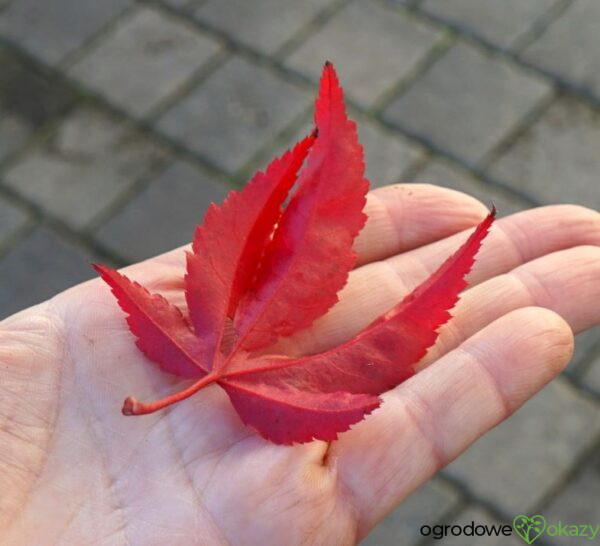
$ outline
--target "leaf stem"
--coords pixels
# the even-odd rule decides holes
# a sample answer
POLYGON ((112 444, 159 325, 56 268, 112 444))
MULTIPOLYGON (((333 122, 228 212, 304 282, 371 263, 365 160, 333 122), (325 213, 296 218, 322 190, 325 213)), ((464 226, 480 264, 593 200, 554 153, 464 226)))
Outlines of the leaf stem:
POLYGON ((183 390, 168 396, 162 399, 146 403, 141 402, 131 396, 127 397, 123 403, 122 412, 125 416, 136 415, 142 415, 152 413, 185 399, 191 396, 204 387, 216 381, 218 378, 216 374, 207 374, 199 380, 183 390))

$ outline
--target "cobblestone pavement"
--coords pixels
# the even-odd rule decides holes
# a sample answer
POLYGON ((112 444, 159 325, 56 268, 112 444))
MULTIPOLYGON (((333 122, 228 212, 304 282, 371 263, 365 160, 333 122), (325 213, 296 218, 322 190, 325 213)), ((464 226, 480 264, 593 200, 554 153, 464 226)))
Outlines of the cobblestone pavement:
MULTIPOLYGON (((326 57, 336 63, 357 119, 374 185, 418 179, 456 188, 497 204, 506 214, 543 203, 572 202, 600 209, 600 3, 596 0, 394 0, 163 0, 134 2, 127 0, 0 0, 0 316, 4 317, 91 276, 90 259, 120 265, 145 258, 186 242, 209 202, 220 198, 307 126, 321 64, 326 57)), ((413 495, 372 533, 367 545, 428 544, 418 533, 422 524, 480 521, 511 521, 516 514, 540 514, 574 523, 600 523, 600 337, 598 331, 581 336, 570 369, 527 405, 413 495)))

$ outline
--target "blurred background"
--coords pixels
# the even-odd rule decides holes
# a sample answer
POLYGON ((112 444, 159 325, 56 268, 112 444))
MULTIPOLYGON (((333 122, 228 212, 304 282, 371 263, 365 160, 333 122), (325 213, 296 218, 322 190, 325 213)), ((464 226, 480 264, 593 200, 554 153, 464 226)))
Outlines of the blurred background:
MULTIPOLYGON (((503 215, 541 204, 569 202, 600 209, 600 3, 596 0, 394 0, 169 0, 137 2, 126 0, 0 0, 0 319, 91 276, 90 260, 123 266, 187 242, 209 202, 219 199, 305 132, 310 123, 313 97, 323 61, 330 58, 340 73, 366 152, 368 175, 375 186, 401 181, 427 181, 459 189, 498 206, 503 215)), ((600 524, 600 333, 595 331, 579 337, 576 356, 567 373, 418 491, 374 531, 365 544, 392 545, 429 544, 418 532, 422 524, 511 521, 516 514, 543 514, 548 520, 600 524)), ((515 537, 477 541, 486 544, 520 544, 515 537)), ((565 536, 554 543, 573 544, 565 536)))

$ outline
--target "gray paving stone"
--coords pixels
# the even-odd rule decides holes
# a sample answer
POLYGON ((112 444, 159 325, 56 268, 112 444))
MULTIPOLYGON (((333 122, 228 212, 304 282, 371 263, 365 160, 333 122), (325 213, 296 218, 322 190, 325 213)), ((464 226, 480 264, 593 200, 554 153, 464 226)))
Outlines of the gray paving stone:
POLYGON ((274 74, 265 67, 255 65, 239 57, 234 57, 221 66, 201 85, 165 114, 159 121, 159 129, 206 157, 214 163, 229 172, 237 171, 265 145, 304 111, 309 107, 311 94, 298 88, 274 74))
POLYGON ((26 307, 36 304, 77 283, 92 277, 94 273, 89 264, 91 258, 79 249, 65 242, 45 228, 37 228, 26 240, 14 248, 0 260, 0 269, 2 280, 0 284, 0 318, 4 318, 26 307))
POLYGON ((570 365, 567 370, 569 373, 575 371, 581 363, 586 361, 591 353, 595 350, 596 346, 600 347, 600 327, 596 327, 578 334, 575 339, 575 351, 570 365))
POLYGON ((387 7, 374 0, 360 0, 348 4, 323 27, 290 56, 286 61, 289 66, 310 76, 315 80, 319 78, 323 62, 329 59, 336 66, 341 82, 349 96, 364 106, 371 106, 386 91, 410 73, 441 36, 436 32, 405 15, 404 10, 387 7))
POLYGON ((0 158, 7 156, 19 148, 31 133, 31 128, 20 118, 4 108, 0 108, 0 158))
POLYGON ((136 133, 128 126, 85 107, 74 112, 59 126, 55 132, 30 150, 4 174, 5 183, 24 196, 54 215, 76 228, 83 228, 99 213, 109 206, 119 194, 163 161, 164 153, 158 147, 136 133))
POLYGON ((585 205, 596 209, 600 208, 600 195, 598 177, 600 170, 600 156, 598 152, 600 144, 600 115, 580 103, 567 100, 562 100, 553 104, 538 122, 533 125, 503 156, 492 165, 490 172, 496 177, 503 180, 517 188, 529 192, 542 203, 570 202, 585 205))
POLYGON ((475 197, 489 207, 493 202, 498 210, 498 216, 502 217, 529 208, 528 204, 508 193, 475 179, 470 173, 458 167, 451 166, 443 160, 435 159, 427 163, 423 169, 417 172, 413 179, 414 182, 430 183, 454 189, 475 197))
MULTIPOLYGON (((500 521, 478 506, 470 506, 465 510, 453 521, 444 522, 444 524, 451 525, 457 525, 463 528, 474 523, 474 529, 478 526, 487 526, 492 536, 466 536, 463 534, 456 536, 452 536, 452 528, 448 529, 447 535, 440 539, 433 539, 426 544, 431 545, 441 543, 445 545, 456 546, 464 546, 468 544, 491 546, 521 546, 524 544, 514 531, 512 527, 512 522, 506 521, 500 521), (511 530, 509 536, 505 536, 502 531, 507 524, 511 530), (492 527, 496 528, 493 532, 492 527)), ((484 528, 477 532, 484 533, 484 528)), ((454 532, 458 533, 458 529, 454 532)))
POLYGON ((415 544, 423 538, 420 532, 421 525, 433 525, 446 515, 459 501, 459 495, 455 490, 438 479, 434 478, 425 484, 404 501, 399 507, 378 524, 365 540, 361 542, 361 546, 386 546, 409 545, 415 544))
POLYGON ((600 93, 600 57, 596 54, 600 47, 600 3, 595 0, 577 0, 567 9, 565 13, 549 26, 543 34, 525 50, 523 55, 525 59, 563 78, 590 89, 596 93, 600 93))
POLYGON ((402 181, 402 177, 405 171, 423 157, 422 150, 403 137, 378 126, 374 123, 363 118, 355 118, 357 123, 360 142, 362 143, 365 151, 366 175, 370 182, 372 188, 378 187, 402 181))
MULTIPOLYGON (((324 8, 333 0, 254 0, 250 3, 246 0, 208 0, 197 11, 198 17, 209 24, 226 32, 232 37, 255 49, 268 54, 275 52, 288 40, 301 29, 324 8)), ((323 62, 318 59, 317 64, 323 62)))
POLYGON ((49 64, 56 64, 67 54, 81 46, 85 40, 100 29, 113 17, 129 4, 129 0, 60 0, 50 1, 28 0, 14 0, 0 14, 0 34, 17 42, 31 53, 49 64))
POLYGON ((149 184, 149 186, 131 201, 117 214, 97 231, 97 239, 131 261, 138 261, 172 249, 191 241, 195 226, 202 222, 206 209, 211 202, 221 202, 226 193, 225 188, 213 181, 209 175, 186 163, 176 162, 149 184))
POLYGON ((477 0, 425 0, 420 4, 421 8, 434 14, 467 31, 477 35, 504 48, 508 48, 520 37, 549 9, 555 4, 557 0, 529 0, 524 2, 520 0, 488 0, 484 2, 477 0))
POLYGON ((220 46, 217 42, 169 16, 149 8, 141 7, 124 19, 104 37, 97 47, 72 67, 71 74, 85 86, 98 91, 114 103, 137 116, 143 115, 187 81, 189 77, 219 51, 220 46))
POLYGON ((0 81, 0 159, 19 148, 33 131, 44 124, 65 112, 75 99, 74 93, 64 85, 58 82, 53 78, 42 74, 27 66, 6 48, 0 48, 0 70, 2 74, 0 81))
MULTIPOLYGON (((600 451, 596 451, 592 458, 578 474, 543 512, 548 526, 555 525, 560 521, 563 527, 569 525, 592 525, 595 529, 600 523, 600 502, 598 502, 598 493, 600 489, 600 451)), ((593 540, 590 536, 584 537, 560 536, 548 537, 548 543, 563 546, 587 544, 597 542, 600 535, 599 532, 593 540)))
POLYGON ((437 146, 473 164, 493 148, 550 90, 547 85, 497 58, 491 57, 464 43, 458 43, 445 54, 404 94, 390 104, 385 113, 386 119, 398 123, 437 146))
POLYGON ((581 453, 596 441, 600 432, 600 407, 582 396, 562 378, 551 383, 509 419, 487 434, 444 470, 456 479, 461 480, 477 495, 493 502, 507 513, 525 513, 537 505, 546 494, 561 481, 581 453))
POLYGON ((24 226, 27 221, 27 215, 21 209, 17 208, 3 199, 0 199, 0 245, 20 228, 24 226))
POLYGON ((589 387, 600 395, 600 344, 596 352, 595 356, 584 372, 582 379, 585 385, 589 387))
MULTIPOLYGON (((402 181, 404 173, 422 159, 424 152, 420 147, 397 133, 388 130, 370 119, 351 112, 350 117, 356 122, 360 141, 365 151, 366 175, 370 182, 372 188, 378 187, 402 181)), ((260 168, 266 164, 273 158, 282 154, 284 150, 291 148, 295 143, 310 133, 313 127, 312 117, 303 124, 301 129, 283 139, 279 139, 269 150, 262 154, 260 168)))

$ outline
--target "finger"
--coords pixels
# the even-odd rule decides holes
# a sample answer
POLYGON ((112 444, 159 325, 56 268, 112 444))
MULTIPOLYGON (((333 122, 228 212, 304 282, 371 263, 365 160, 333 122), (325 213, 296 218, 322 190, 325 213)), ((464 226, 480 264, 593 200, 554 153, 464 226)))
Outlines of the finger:
POLYGON ((365 210, 368 219, 365 226, 358 236, 354 246, 358 256, 358 265, 381 259, 436 241, 476 225, 484 218, 488 211, 487 207, 471 196, 454 190, 428 184, 396 184, 372 190, 368 195, 365 210))
POLYGON ((329 459, 335 466, 342 487, 360 514, 359 535, 363 536, 405 497, 463 451, 479 437, 506 418, 561 371, 572 355, 573 335, 567 323, 552 311, 530 307, 511 312, 494 322, 428 368, 385 395, 382 407, 332 445, 329 459))
MULTIPOLYGON (((554 205, 527 210, 501 219, 494 224, 479 253, 475 264, 469 276, 469 282, 472 286, 499 274, 505 273, 522 264, 546 254, 575 246, 586 245, 600 246, 600 212, 574 205, 554 205)), ((464 232, 444 239, 388 260, 388 266, 397 272, 403 283, 408 286, 416 284, 423 272, 433 272, 444 259, 458 248, 470 233, 464 232)))
MULTIPOLYGON (((467 231, 388 259, 368 264, 353 271, 348 283, 340 293, 340 300, 330 312, 316 322, 313 327, 297 334, 288 342, 284 342, 286 351, 293 347, 302 347, 305 352, 310 353, 322 351, 346 341, 399 301, 427 277, 466 240, 472 230, 467 231)), ((484 241, 472 271, 468 276, 469 284, 473 286, 497 275, 503 274, 525 263, 547 254, 580 245, 600 246, 600 214, 589 209, 570 205, 560 205, 534 209, 497 220, 484 241)))
POLYGON ((600 246, 582 246, 553 253, 527 263, 506 274, 495 277, 464 292, 452 313, 453 317, 441 330, 437 341, 420 364, 422 368, 450 351, 476 332, 503 315, 520 307, 535 306, 547 308, 556 312, 567 321, 573 331, 577 333, 600 323, 600 246))

